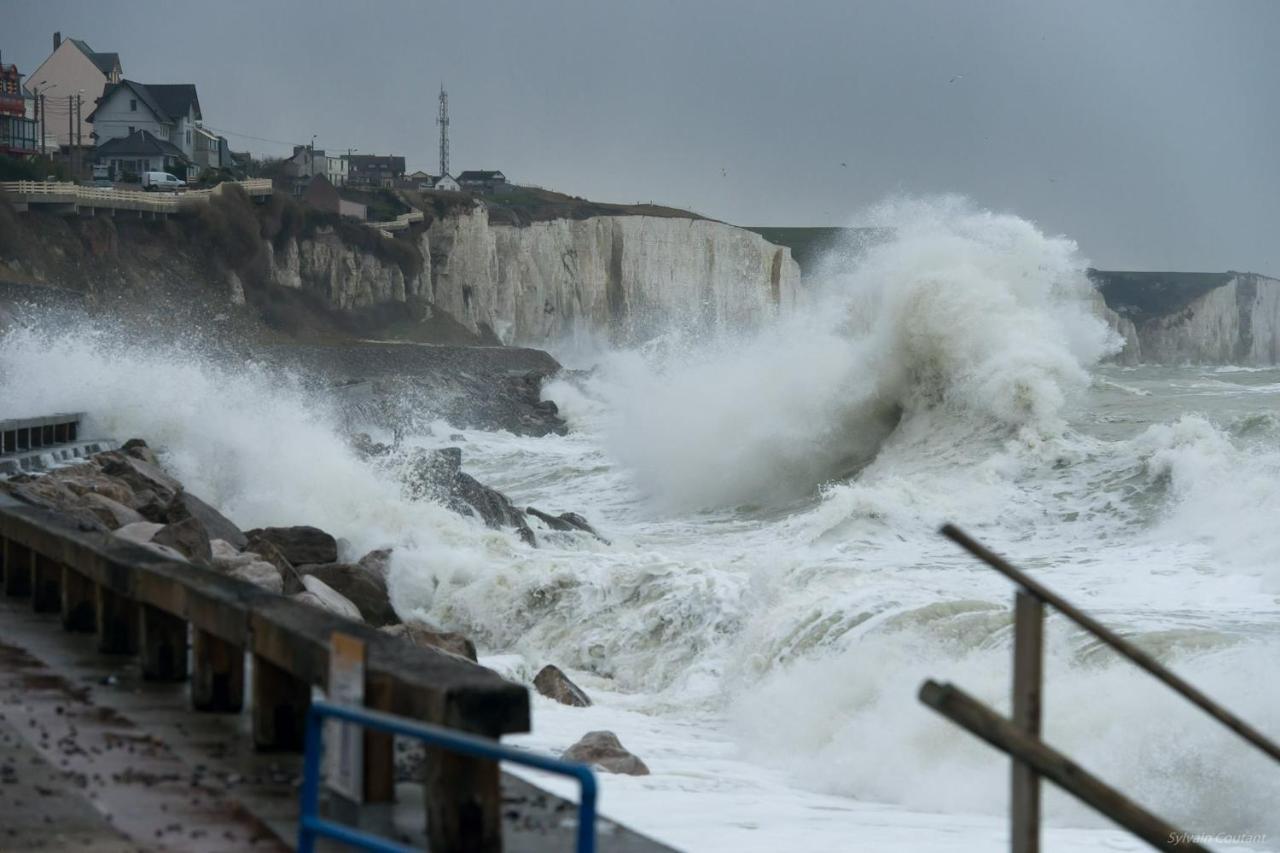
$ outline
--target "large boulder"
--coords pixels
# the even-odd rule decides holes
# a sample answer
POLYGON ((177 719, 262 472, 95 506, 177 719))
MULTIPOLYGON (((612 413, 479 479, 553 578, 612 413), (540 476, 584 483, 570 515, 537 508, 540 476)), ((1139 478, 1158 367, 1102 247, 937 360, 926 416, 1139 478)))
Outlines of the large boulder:
POLYGON ((576 707, 584 707, 591 706, 592 702, 583 690, 573 682, 557 667, 553 665, 546 665, 537 674, 534 679, 534 687, 542 695, 563 704, 576 707))
MULTIPOLYGON (((251 552, 241 552, 225 540, 215 539, 210 542, 211 556, 211 565, 217 570, 229 575, 249 582, 275 593, 284 593, 284 575, 276 565, 261 558, 258 554, 251 552)), ((297 589, 302 589, 300 582, 297 589)))
POLYGON ((313 576, 304 576, 302 580, 304 591, 293 596, 294 599, 340 615, 358 622, 363 621, 359 609, 350 601, 319 579, 313 576))
POLYGON ((505 527, 515 528, 519 536, 530 544, 535 544, 535 538, 522 512, 502 493, 486 486, 461 470, 461 449, 455 446, 430 451, 417 449, 406 463, 401 474, 407 496, 411 499, 426 499, 435 500, 460 514, 477 516, 489 527, 497 529, 505 527))
POLYGON ((143 521, 126 525, 114 531, 113 535, 119 538, 142 546, 166 558, 181 561, 190 561, 190 557, 169 544, 154 541, 156 537, 166 526, 153 522, 143 521))
POLYGON ((398 622, 398 617, 390 602, 386 580, 379 572, 355 564, 339 563, 297 566, 297 571, 304 579, 309 576, 317 578, 355 604, 366 622, 377 627, 398 622))
POLYGON ((562 754, 563 759, 592 765, 606 772, 638 776, 649 775, 650 771, 642 760, 624 748, 614 733, 609 731, 594 731, 588 733, 581 739, 562 754))
POLYGON ((145 521, 144 517, 133 509, 102 494, 90 493, 82 497, 85 507, 110 529, 114 530, 127 525, 145 521))
POLYGON ((121 447, 121 451, 128 455, 153 465, 159 466, 159 461, 156 455, 148 445, 146 441, 140 438, 133 438, 126 441, 121 447))
POLYGON ((114 451, 99 454, 94 458, 104 473, 123 482, 135 492, 151 491, 155 493, 162 503, 169 503, 182 489, 181 484, 162 470, 159 466, 123 453, 114 451))
POLYGON ((149 543, 159 531, 165 526, 154 522, 142 521, 125 525, 114 531, 114 535, 122 539, 140 544, 149 543))
POLYGON ((380 576, 385 580, 389 577, 392 549, 387 548, 372 551, 365 555, 358 561, 357 565, 380 576))
POLYGON ((167 509, 167 517, 169 521, 180 521, 186 518, 195 518, 201 523, 212 539, 220 539, 229 543, 238 549, 244 549, 248 543, 248 538, 237 526, 209 504, 189 492, 183 491, 176 495, 167 509))
POLYGON ((288 562, 293 565, 335 563, 338 559, 337 542, 333 536, 320 529, 310 526, 260 528, 246 531, 248 550, 257 550, 257 541, 265 541, 275 546, 288 562))
POLYGON ((151 541, 157 544, 168 546, 182 554, 191 561, 208 564, 212 557, 209 533, 196 517, 189 517, 181 521, 170 523, 154 533, 151 541))
POLYGON ((559 515, 553 515, 531 506, 526 508, 526 512, 542 521, 553 530, 567 532, 586 532, 606 544, 610 544, 608 540, 599 534, 594 528, 582 515, 572 512, 566 512, 559 515))
POLYGON ((478 661, 477 651, 473 642, 463 634, 455 632, 438 631, 419 624, 397 624, 385 626, 381 629, 386 633, 401 638, 417 647, 430 647, 476 662, 478 661))
POLYGON ((84 496, 91 494, 100 494, 124 505, 130 505, 134 498, 132 489, 123 481, 108 475, 101 470, 99 466, 89 462, 54 470, 46 475, 46 479, 51 479, 65 486, 77 495, 84 496))
POLYGON ((226 573, 230 576, 252 583, 271 592, 278 594, 283 593, 283 580, 277 568, 269 562, 250 559, 249 561, 229 569, 226 573))

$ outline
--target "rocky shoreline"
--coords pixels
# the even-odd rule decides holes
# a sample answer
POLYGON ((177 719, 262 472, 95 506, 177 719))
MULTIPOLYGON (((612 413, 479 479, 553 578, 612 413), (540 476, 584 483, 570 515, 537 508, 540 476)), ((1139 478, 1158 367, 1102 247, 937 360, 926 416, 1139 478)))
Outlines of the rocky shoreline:
MULTIPOLYGON (((22 474, 0 481, 0 493, 60 514, 81 530, 101 532, 139 544, 168 558, 190 564, 193 571, 215 571, 252 583, 266 590, 371 626, 413 644, 478 663, 475 642, 462 634, 416 619, 402 620, 390 599, 388 581, 392 550, 378 549, 351 560, 336 537, 317 527, 301 525, 243 530, 167 472, 155 451, 142 439, 129 439, 119 449, 94 454, 77 463, 36 474, 22 474)), ((528 519, 534 518, 550 530, 605 540, 579 513, 567 512, 555 515, 531 507, 521 510, 499 491, 486 486, 461 470, 462 454, 459 448, 405 451, 373 442, 367 435, 355 435, 352 446, 369 461, 397 471, 410 499, 436 501, 459 514, 474 516, 490 527, 509 529, 530 545, 538 543, 528 519)), ((590 732, 564 752, 566 758, 588 762, 605 771, 641 775, 649 772, 643 761, 626 751, 611 732, 590 732)), ((568 707, 590 706, 589 696, 554 664, 542 666, 530 686, 541 694, 568 707)), ((399 756, 403 776, 422 759, 411 751, 399 756)))

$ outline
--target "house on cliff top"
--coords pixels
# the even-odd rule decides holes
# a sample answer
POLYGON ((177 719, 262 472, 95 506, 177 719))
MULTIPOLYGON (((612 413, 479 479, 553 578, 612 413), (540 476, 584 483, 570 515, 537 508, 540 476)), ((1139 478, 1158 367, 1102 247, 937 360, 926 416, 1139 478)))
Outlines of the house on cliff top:
MULTIPOLYGON (((112 52, 97 52, 81 39, 63 39, 59 31, 53 34, 53 51, 27 78, 26 91, 34 97, 44 96, 46 109, 53 110, 55 104, 63 108, 74 103, 74 98, 82 92, 82 116, 88 112, 107 87, 121 81, 123 74, 119 54, 112 52)), ((76 129, 65 120, 46 123, 45 131, 48 135, 48 141, 60 147, 67 147, 75 143, 76 129)), ((78 135, 84 144, 91 138, 92 125, 83 117, 78 135)))
POLYGON ((354 186, 379 187, 392 188, 405 174, 405 158, 401 156, 365 155, 352 155, 347 158, 348 162, 348 184, 354 186))
POLYGON ((161 171, 180 174, 185 170, 188 161, 182 151, 167 140, 161 139, 146 130, 138 130, 128 136, 111 139, 96 149, 95 154, 98 163, 107 165, 114 180, 136 180, 144 171, 161 171))
POLYGON ((367 220, 367 206, 361 203, 342 199, 333 183, 323 174, 318 174, 308 180, 305 189, 301 194, 301 201, 318 209, 337 214, 344 217, 362 221, 367 220))
POLYGON ((457 182, 463 190, 484 194, 500 193, 507 191, 510 187, 502 171, 468 170, 460 173, 457 178, 457 182))
POLYGON ((201 166, 217 168, 221 166, 221 146, 214 145, 214 157, 210 157, 210 134, 204 133, 197 145, 198 130, 203 117, 195 84, 145 84, 126 79, 108 86, 87 119, 94 127, 93 136, 98 147, 97 158, 104 162, 102 148, 112 141, 132 137, 143 131, 177 149, 183 158, 185 177, 195 179, 201 166), (202 163, 197 164, 196 150, 200 151, 202 163))

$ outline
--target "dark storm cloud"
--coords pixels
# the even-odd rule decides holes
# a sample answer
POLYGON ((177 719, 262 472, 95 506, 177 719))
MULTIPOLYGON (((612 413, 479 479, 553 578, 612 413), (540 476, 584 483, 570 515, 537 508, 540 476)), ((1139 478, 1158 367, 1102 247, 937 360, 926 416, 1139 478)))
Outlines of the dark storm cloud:
POLYGON ((413 167, 436 169, 435 95, 442 80, 451 94, 453 169, 499 168, 515 179, 605 200, 665 202, 744 224, 845 224, 886 194, 959 192, 986 206, 1018 213, 1075 238, 1098 265, 1136 268, 1249 269, 1280 275, 1280 4, 1272 2, 816 2, 582 2, 555 0, 531 3, 283 2, 125 3, 4 0, 0 51, 28 72, 48 54, 52 31, 85 39, 97 50, 120 52, 127 75, 145 82, 195 82, 208 124, 228 132, 234 147, 281 154, 287 141, 371 153, 404 153, 413 167))

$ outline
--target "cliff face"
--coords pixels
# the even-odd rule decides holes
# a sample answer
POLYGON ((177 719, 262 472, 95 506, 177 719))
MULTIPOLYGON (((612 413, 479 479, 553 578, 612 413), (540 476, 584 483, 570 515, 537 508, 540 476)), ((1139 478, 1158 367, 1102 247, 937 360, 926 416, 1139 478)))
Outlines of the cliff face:
POLYGON ((1280 280, 1250 273, 1202 274, 1155 273, 1116 273, 1095 270, 1091 273, 1105 302, 1104 315, 1127 341, 1119 360, 1125 363, 1178 364, 1188 363, 1263 366, 1280 364, 1280 280))
POLYGON ((415 242, 424 260, 421 273, 407 276, 399 266, 345 244, 330 232, 303 239, 291 238, 270 253, 270 279, 277 286, 306 290, 345 311, 417 298, 453 317, 472 332, 492 331, 504 344, 539 344, 568 337, 603 336, 618 344, 634 343, 675 324, 692 329, 752 328, 777 312, 793 307, 798 296, 799 270, 788 249, 772 245, 753 232, 706 220, 637 216, 599 216, 579 220, 557 219, 522 226, 491 224, 486 210, 478 205, 469 212, 437 219, 415 242))
POLYGON ((288 238, 283 247, 273 249, 267 255, 270 281, 276 286, 309 291, 325 300, 334 308, 349 310, 371 307, 382 303, 407 302, 410 298, 423 296, 430 278, 425 275, 407 275, 397 263, 384 260, 365 250, 346 244, 335 233, 327 232, 306 239, 288 238))
POLYGON ((676 323, 695 329, 754 327, 776 312, 793 307, 798 295, 799 271, 789 251, 743 229, 704 220, 634 216, 606 216, 575 220, 560 219, 520 226, 490 224, 483 208, 434 222, 426 235, 430 258, 431 300, 471 329, 491 328, 504 343, 536 343, 568 337, 605 334, 615 343, 634 343, 676 323))

